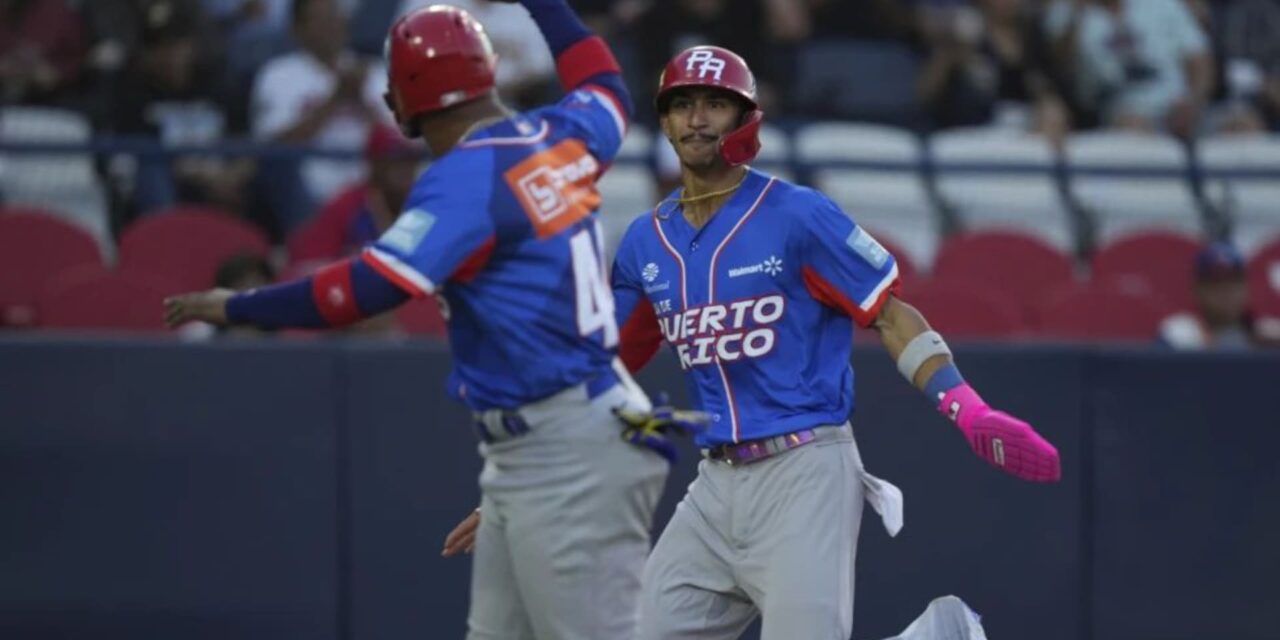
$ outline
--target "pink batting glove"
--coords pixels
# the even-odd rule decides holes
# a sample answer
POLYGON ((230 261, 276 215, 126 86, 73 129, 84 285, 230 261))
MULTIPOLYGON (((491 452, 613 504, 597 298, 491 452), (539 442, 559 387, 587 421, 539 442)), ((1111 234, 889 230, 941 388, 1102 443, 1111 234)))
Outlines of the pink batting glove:
POLYGON ((981 399, 970 385, 966 383, 953 388, 944 394, 938 407, 939 411, 955 422, 963 433, 976 454, 1002 470, 1024 480, 1036 482, 1056 482, 1061 478, 1060 458, 1057 450, 1023 421, 1003 412, 994 410, 981 399))

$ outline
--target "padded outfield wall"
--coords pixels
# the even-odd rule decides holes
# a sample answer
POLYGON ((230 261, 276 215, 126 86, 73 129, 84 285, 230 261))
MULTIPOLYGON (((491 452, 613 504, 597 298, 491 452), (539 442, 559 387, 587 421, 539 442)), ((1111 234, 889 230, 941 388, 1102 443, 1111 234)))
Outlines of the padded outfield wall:
MULTIPOLYGON (((477 503, 478 454, 466 412, 443 395, 448 351, 432 344, 317 341, 307 343, 243 342, 196 346, 157 341, 65 339, 8 335, 0 344, 0 638, 291 638, 359 640, 462 637, 470 561, 438 557, 443 535, 477 503)), ((880 638, 897 632, 935 596, 953 592, 981 613, 990 637, 1003 640, 1273 639, 1280 616, 1280 475, 1274 452, 1280 451, 1280 354, 1188 356, 1155 351, 1032 346, 958 347, 964 373, 990 402, 1032 421, 1063 452, 1064 481, 1050 487, 1016 483, 974 458, 958 435, 899 375, 880 349, 859 347, 854 358, 859 406, 853 421, 867 467, 905 490, 907 527, 894 540, 868 515, 860 548, 855 638, 880 638)), ((662 356, 640 376, 646 387, 685 395, 674 360, 662 356)), ((693 452, 688 449, 668 484, 657 522, 664 523, 693 473, 693 452)))

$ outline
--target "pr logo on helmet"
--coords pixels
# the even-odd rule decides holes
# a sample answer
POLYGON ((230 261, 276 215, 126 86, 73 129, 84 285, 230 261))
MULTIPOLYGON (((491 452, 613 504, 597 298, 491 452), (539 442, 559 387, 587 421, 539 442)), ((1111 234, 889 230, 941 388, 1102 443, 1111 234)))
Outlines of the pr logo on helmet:
POLYGON ((706 50, 698 50, 691 53, 686 62, 686 73, 693 73, 696 64, 698 67, 698 78, 705 79, 710 72, 716 81, 720 81, 726 63, 724 59, 716 57, 712 51, 706 50))

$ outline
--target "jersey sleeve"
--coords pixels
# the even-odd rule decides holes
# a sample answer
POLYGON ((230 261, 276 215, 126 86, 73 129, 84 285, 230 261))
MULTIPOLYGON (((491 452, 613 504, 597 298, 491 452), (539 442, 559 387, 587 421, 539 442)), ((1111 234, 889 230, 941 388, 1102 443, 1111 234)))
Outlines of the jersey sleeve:
POLYGON ((415 297, 434 293, 437 287, 448 281, 465 281, 474 277, 487 262, 495 244, 495 226, 481 199, 455 193, 472 193, 465 189, 446 190, 438 178, 419 184, 410 196, 403 211, 396 221, 362 256, 374 269, 415 297))
POLYGON ((592 155, 602 164, 610 164, 618 153, 627 129, 626 112, 613 91, 599 85, 585 84, 567 94, 552 110, 561 124, 567 127, 570 135, 583 141, 592 155))
POLYGON ((815 299, 848 315, 863 327, 871 326, 886 299, 899 287, 898 270, 895 258, 877 241, 827 198, 820 198, 806 215, 798 217, 803 223, 800 232, 802 275, 805 286, 815 299))
POLYGON ((616 321, 620 331, 619 356, 629 371, 634 372, 644 367, 661 346, 662 336, 655 312, 644 291, 634 265, 630 244, 625 237, 618 250, 612 269, 611 286, 615 304, 616 321))

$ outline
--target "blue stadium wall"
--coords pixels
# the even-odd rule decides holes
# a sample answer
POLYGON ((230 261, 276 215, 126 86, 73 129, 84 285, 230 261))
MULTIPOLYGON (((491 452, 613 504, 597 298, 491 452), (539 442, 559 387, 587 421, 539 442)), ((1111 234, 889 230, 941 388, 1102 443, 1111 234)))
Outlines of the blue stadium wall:
MULTIPOLYGON (((477 501, 478 454, 465 410, 444 398, 448 352, 433 345, 336 342, 181 344, 8 336, 0 345, 0 638, 207 638, 353 640, 463 637, 470 560, 439 557, 443 536, 477 501)), ((876 348, 858 348, 856 433, 870 470, 898 484, 906 494, 906 528, 893 540, 867 515, 859 555, 855 639, 881 638, 896 633, 936 595, 958 594, 979 612, 995 640, 1271 639, 1280 625, 1280 385, 1280 357, 1275 355, 1187 356, 1140 350, 1006 346, 959 348, 965 374, 995 404, 1032 421, 1064 454, 1064 482, 1046 487, 1019 483, 985 466, 876 348)), ((683 396, 678 369, 662 357, 640 376, 645 386, 683 396)), ((664 523, 694 472, 690 450, 669 481, 657 523, 664 523)))

